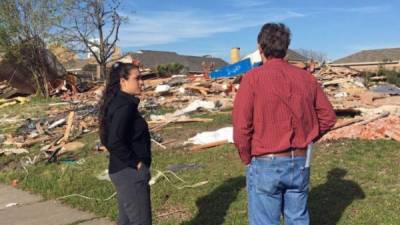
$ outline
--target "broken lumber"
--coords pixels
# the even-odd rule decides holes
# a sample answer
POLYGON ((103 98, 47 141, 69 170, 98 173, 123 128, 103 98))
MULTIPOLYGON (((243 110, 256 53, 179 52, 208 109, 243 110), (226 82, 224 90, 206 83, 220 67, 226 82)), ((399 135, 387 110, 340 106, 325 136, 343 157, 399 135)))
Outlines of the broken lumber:
POLYGON ((153 142, 160 147, 165 150, 166 149, 168 148, 162 144, 158 142, 152 138, 151 141, 153 142))
POLYGON ((67 122, 67 126, 64 134, 63 141, 66 142, 67 142, 71 133, 73 127, 73 123, 75 115, 75 112, 73 111, 71 111, 68 116, 67 122))
POLYGON ((209 89, 207 88, 202 87, 198 87, 186 85, 183 87, 191 90, 194 90, 200 92, 202 95, 207 96, 208 94, 209 89))
POLYGON ((16 143, 15 145, 20 148, 27 147, 29 147, 33 145, 38 143, 47 141, 52 139, 54 137, 48 136, 44 136, 46 137, 41 137, 36 139, 25 141, 27 142, 21 143, 16 143))
POLYGON ((163 142, 163 144, 164 146, 170 144, 174 143, 178 140, 174 139, 169 139, 163 142))
POLYGON ((39 121, 38 123, 37 121, 36 125, 36 129, 40 135, 43 135, 45 133, 39 121))
POLYGON ((228 140, 221 140, 223 141, 218 141, 212 142, 205 144, 200 145, 196 145, 191 148, 191 151, 198 151, 209 148, 215 147, 229 143, 228 142, 228 140))
POLYGON ((59 120, 58 120, 51 124, 48 128, 49 130, 54 128, 60 125, 61 125, 66 122, 66 119, 64 118, 59 120))
MULTIPOLYGON (((214 120, 210 118, 188 118, 186 119, 180 119, 169 122, 169 123, 181 123, 198 122, 211 122, 214 120)), ((158 124, 161 124, 166 123, 169 121, 150 121, 147 123, 151 125, 156 124, 154 125, 158 124)))
POLYGON ((71 142, 66 144, 62 146, 61 150, 57 153, 57 156, 64 155, 62 154, 68 153, 75 152, 80 150, 86 146, 84 143, 77 141, 73 142, 71 142))
POLYGON ((29 153, 29 151, 23 148, 11 148, 7 149, 0 149, 0 155, 3 154, 7 155, 16 154, 16 155, 21 154, 25 154, 29 153))
POLYGON ((352 120, 350 120, 348 121, 338 125, 332 128, 331 130, 336 130, 341 128, 346 127, 359 122, 363 121, 363 118, 356 118, 352 120))
POLYGON ((385 112, 379 115, 365 120, 364 118, 357 118, 344 123, 334 127, 330 130, 336 130, 345 127, 355 124, 360 125, 365 125, 367 124, 383 118, 389 116, 390 114, 389 112, 385 112))
POLYGON ((375 117, 373 117, 364 121, 358 124, 361 125, 365 125, 371 122, 373 122, 382 118, 389 116, 391 114, 388 112, 383 112, 383 113, 375 117))
POLYGON ((399 131, 387 130, 384 133, 384 134, 392 139, 397 141, 400 142, 400 133, 399 131))

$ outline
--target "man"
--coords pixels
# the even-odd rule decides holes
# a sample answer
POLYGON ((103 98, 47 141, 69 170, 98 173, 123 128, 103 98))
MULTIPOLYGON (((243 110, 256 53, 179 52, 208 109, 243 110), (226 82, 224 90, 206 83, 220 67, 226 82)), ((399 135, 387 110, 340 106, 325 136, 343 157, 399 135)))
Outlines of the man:
POLYGON ((284 60, 290 41, 290 30, 283 24, 268 23, 263 26, 258 36, 258 47, 262 57, 263 65, 248 72, 243 78, 235 99, 233 113, 234 141, 243 163, 247 165, 247 172, 246 176, 247 184, 249 220, 251 225, 279 225, 282 214, 286 225, 306 225, 310 224, 307 203, 310 171, 305 166, 307 145, 315 141, 333 127, 336 121, 336 117, 331 105, 314 77, 308 72, 291 65, 284 60))

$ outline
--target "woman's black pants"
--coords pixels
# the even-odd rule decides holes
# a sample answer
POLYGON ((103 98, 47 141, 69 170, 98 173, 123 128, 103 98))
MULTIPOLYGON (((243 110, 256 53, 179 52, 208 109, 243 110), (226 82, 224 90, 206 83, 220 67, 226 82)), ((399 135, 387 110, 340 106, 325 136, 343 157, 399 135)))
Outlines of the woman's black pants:
POLYGON ((118 220, 118 225, 151 225, 152 223, 151 205, 150 194, 150 187, 148 183, 150 179, 150 172, 147 166, 144 165, 138 170, 128 167, 122 170, 115 173, 110 174, 110 177, 116 189, 117 193, 119 213, 118 220))

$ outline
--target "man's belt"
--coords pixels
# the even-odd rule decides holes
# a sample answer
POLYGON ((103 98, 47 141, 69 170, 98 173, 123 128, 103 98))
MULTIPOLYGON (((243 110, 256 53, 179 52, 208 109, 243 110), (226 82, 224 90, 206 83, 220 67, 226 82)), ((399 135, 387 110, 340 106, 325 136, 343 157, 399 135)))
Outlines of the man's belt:
POLYGON ((255 156, 258 157, 293 157, 305 157, 307 153, 307 148, 290 148, 284 151, 279 152, 269 153, 263 155, 255 156))

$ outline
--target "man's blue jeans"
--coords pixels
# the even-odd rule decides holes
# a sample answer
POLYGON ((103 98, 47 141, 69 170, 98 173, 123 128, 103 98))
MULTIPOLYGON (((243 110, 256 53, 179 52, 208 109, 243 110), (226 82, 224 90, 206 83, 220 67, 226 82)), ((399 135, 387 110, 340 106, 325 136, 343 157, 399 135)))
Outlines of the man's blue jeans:
POLYGON ((309 225, 310 223, 307 205, 310 172, 309 168, 305 168, 305 157, 254 157, 248 167, 246 177, 247 181, 248 203, 248 209, 250 225, 279 225, 281 214, 284 217, 285 225, 309 225))

